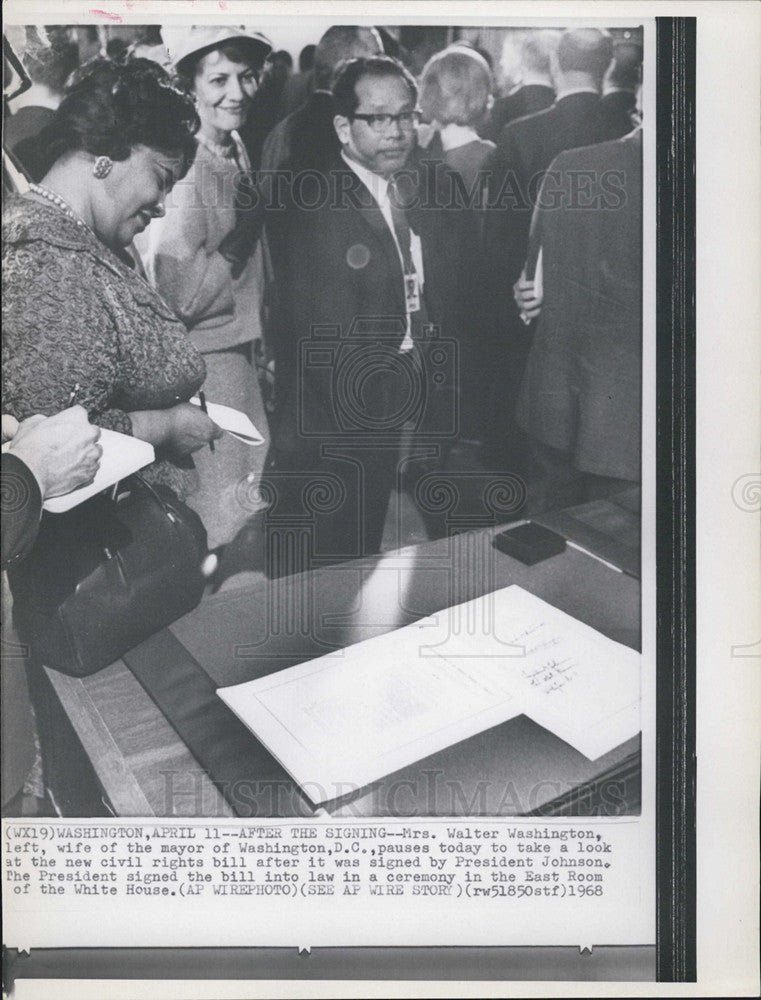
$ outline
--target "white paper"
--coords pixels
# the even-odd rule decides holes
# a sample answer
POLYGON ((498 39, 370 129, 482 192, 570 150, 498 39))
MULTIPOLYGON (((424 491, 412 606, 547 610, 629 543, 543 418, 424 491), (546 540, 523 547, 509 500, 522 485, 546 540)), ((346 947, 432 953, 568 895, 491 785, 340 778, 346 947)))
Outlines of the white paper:
POLYGON ((53 513, 63 513, 75 507, 154 461, 155 453, 152 445, 135 437, 103 428, 99 438, 99 443, 103 450, 100 466, 94 480, 90 485, 82 487, 62 496, 46 500, 43 505, 44 510, 53 513))
POLYGON ((593 760, 639 732, 639 654, 614 642, 514 585, 382 636, 348 647, 340 658, 331 654, 253 681, 217 690, 220 697, 269 749, 308 794, 311 787, 329 788, 345 782, 360 787, 524 712, 593 760), (466 635, 451 626, 465 618, 477 622, 485 617, 497 620, 499 629, 466 635))
MULTIPOLYGON (((218 426, 244 443, 254 446, 264 443, 264 438, 246 414, 228 406, 206 401, 206 412, 210 419, 215 422, 218 426)), ((201 407, 200 399, 196 396, 188 401, 194 405, 201 407)))

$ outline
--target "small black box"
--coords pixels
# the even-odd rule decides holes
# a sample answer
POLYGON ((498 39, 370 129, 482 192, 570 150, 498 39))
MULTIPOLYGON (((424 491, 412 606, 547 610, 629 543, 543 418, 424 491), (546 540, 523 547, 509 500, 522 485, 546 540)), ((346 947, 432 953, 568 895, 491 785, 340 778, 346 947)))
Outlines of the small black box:
POLYGON ((500 551, 509 555, 527 565, 532 565, 563 552, 566 547, 566 541, 562 536, 546 528, 532 522, 528 522, 505 530, 496 535, 493 540, 494 546, 500 551))

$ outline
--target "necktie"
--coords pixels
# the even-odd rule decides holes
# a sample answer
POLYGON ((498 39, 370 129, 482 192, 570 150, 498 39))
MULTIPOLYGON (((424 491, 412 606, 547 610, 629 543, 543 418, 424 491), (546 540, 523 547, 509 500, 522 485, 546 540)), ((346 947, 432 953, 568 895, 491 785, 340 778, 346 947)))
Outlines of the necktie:
MULTIPOLYGON (((404 207, 404 197, 393 177, 389 182, 388 189, 389 201, 394 228, 402 258, 405 276, 416 272, 411 250, 412 233, 404 207)), ((419 287, 419 308, 410 314, 412 338, 416 339, 425 334, 429 321, 423 289, 419 287)))
POLYGON ((411 231, 406 214, 402 206, 404 202, 395 179, 391 178, 388 185, 388 193, 392 219, 398 243, 401 251, 405 274, 410 274, 415 270, 411 252, 411 231))

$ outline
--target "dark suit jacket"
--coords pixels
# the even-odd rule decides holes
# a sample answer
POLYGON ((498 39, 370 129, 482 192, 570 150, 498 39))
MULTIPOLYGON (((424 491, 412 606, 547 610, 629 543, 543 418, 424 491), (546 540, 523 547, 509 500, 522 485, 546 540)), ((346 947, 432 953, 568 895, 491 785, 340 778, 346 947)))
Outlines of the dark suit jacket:
POLYGON ((22 559, 32 547, 38 533, 42 508, 42 500, 39 486, 35 477, 26 464, 13 454, 5 453, 1 459, 3 489, 2 494, 2 568, 22 559))
POLYGON ((555 90, 550 86, 533 84, 521 87, 504 97, 497 99, 493 106, 487 127, 483 130, 483 137, 497 142, 504 126, 515 120, 538 112, 551 106, 555 99, 555 90))
POLYGON ((46 150, 39 141, 39 134, 54 117, 54 110, 44 107, 28 106, 11 115, 4 115, 3 130, 3 145, 10 150, 32 180, 37 182, 41 180, 51 165, 46 150))
MULTIPOLYGON (((15 657, 9 644, 9 654, 2 663, 2 721, 3 743, 2 766, 2 801, 5 806, 21 789, 34 761, 35 751, 32 720, 25 671, 25 659, 19 651, 15 657)), ((31 550, 38 533, 42 508, 42 500, 37 480, 25 463, 14 455, 7 453, 1 456, 2 498, 2 569, 20 560, 31 550)), ((5 625, 10 631, 10 620, 5 625)))
POLYGON ((340 153, 340 143, 333 127, 334 112, 332 95, 324 91, 318 91, 311 94, 306 102, 277 124, 265 141, 261 164, 263 170, 289 169, 298 170, 316 169, 321 170, 326 169, 340 153))
MULTIPOLYGON (((339 156, 341 147, 333 125, 334 112, 332 95, 324 91, 313 92, 303 105, 279 123, 267 138, 262 152, 261 171, 283 171, 286 175, 271 190, 270 202, 283 204, 282 210, 267 211, 264 217, 272 262, 279 288, 285 279, 280 276, 289 247, 297 239, 301 224, 300 213, 293 203, 294 193, 308 203, 319 201, 320 193, 314 178, 303 176, 306 171, 327 172, 333 162, 339 156), (296 232, 288 234, 293 226, 296 232), (304 183, 299 180, 300 174, 304 183)), ((264 191, 271 182, 263 175, 261 182, 264 191)))
POLYGON ((636 109, 636 96, 634 92, 621 90, 612 92, 602 97, 600 102, 604 118, 610 127, 619 131, 622 136, 633 130, 635 126, 632 116, 636 109))
POLYGON ((573 176, 576 171, 590 171, 595 177, 585 196, 587 208, 542 208, 551 201, 543 196, 536 212, 531 239, 542 246, 544 299, 520 394, 517 418, 535 440, 568 454, 577 470, 614 478, 636 480, 640 478, 642 233, 642 158, 641 129, 619 140, 562 153, 553 163, 546 179, 572 203, 573 176))
MULTIPOLYGON (((373 196, 340 157, 328 171, 330 198, 315 210, 297 210, 287 232, 287 245, 278 275, 280 314, 275 344, 278 408, 273 435, 287 449, 289 434, 294 432, 297 374, 300 365, 304 372, 303 420, 316 427, 328 427, 340 434, 341 427, 334 422, 330 367, 320 368, 307 361, 300 342, 325 342, 326 355, 356 348, 357 342, 382 345, 396 353, 404 337, 406 317, 402 266, 394 239, 373 196), (317 337, 315 327, 334 331, 329 337, 317 337), (356 322, 367 319, 359 332, 356 322)), ((430 323, 437 324, 447 352, 463 335, 474 285, 472 273, 476 236, 473 212, 448 208, 444 196, 437 202, 435 189, 446 183, 446 165, 438 163, 423 168, 416 162, 421 187, 415 192, 419 205, 409 199, 408 221, 421 240, 425 275, 425 300, 430 323)))
POLYGON ((487 225, 487 246, 495 271, 496 290, 511 299, 513 284, 519 277, 525 261, 532 213, 543 175, 555 157, 565 150, 595 144, 620 137, 625 131, 619 126, 610 124, 601 112, 601 101, 597 94, 585 92, 569 95, 545 110, 510 123, 504 128, 497 147, 490 197, 490 210, 487 225))

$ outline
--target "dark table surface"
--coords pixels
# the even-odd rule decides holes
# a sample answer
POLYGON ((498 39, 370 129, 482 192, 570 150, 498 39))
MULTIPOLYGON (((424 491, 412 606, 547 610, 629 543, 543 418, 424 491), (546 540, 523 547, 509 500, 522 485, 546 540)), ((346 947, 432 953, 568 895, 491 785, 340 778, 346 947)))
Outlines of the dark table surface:
MULTIPOLYGON (((172 645, 191 657, 201 682, 212 688, 253 679, 392 629, 515 583, 620 643, 640 648, 640 584, 635 577, 614 568, 610 545, 596 559, 594 538, 587 539, 586 552, 574 547, 529 568, 497 550, 490 543, 499 527, 490 527, 357 561, 274 580, 266 579, 208 597, 193 611, 157 637, 156 651, 172 645)), ((592 762, 523 715, 451 747, 327 806, 331 816, 404 816, 513 815, 535 812, 615 815, 639 811, 639 737, 592 762), (593 786, 596 796, 584 795, 593 786)), ((120 815, 234 816, 231 806, 209 777, 221 778, 187 747, 204 727, 202 743, 220 747, 238 722, 216 698, 213 713, 186 712, 160 709, 151 694, 151 673, 162 681, 163 664, 144 656, 150 666, 140 683, 122 660, 84 681, 47 672, 115 812, 120 815)), ((267 800, 260 796, 251 815, 310 815, 313 807, 296 792, 286 792, 287 805, 272 806, 272 789, 267 800)), ((278 774, 278 766, 246 730, 244 754, 262 765, 262 774, 278 774)), ((601 535, 612 525, 609 541, 620 535, 620 505, 612 513, 605 505, 598 520, 601 535)), ((632 539, 639 512, 630 510, 627 530, 632 539)), ((632 570, 631 545, 620 561, 632 570)), ((468 629, 467 623, 452 619, 452 628, 468 629)))

